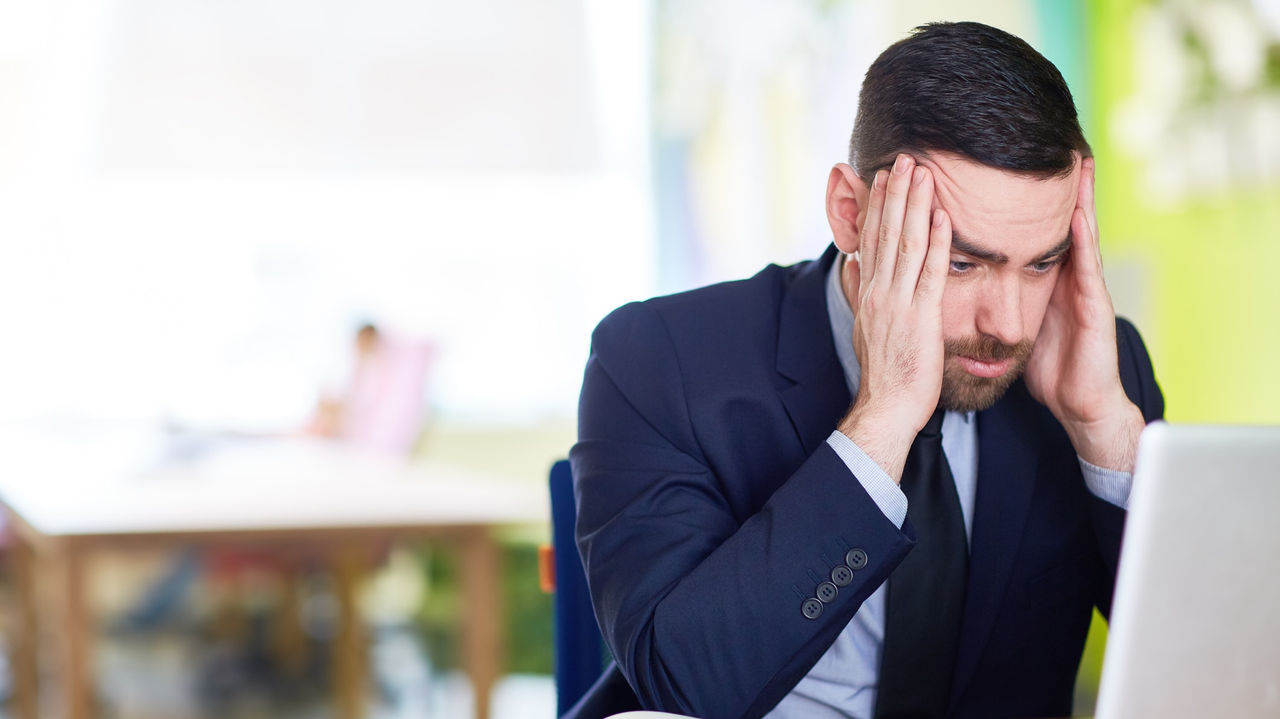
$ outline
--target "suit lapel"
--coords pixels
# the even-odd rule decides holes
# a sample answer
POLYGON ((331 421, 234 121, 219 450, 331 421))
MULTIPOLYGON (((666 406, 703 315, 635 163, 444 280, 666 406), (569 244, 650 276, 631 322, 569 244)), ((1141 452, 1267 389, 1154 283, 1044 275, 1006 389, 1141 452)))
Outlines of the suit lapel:
POLYGON ((970 568, 960 646, 953 680, 952 701, 958 698, 972 676, 1006 594, 1009 578, 1027 519, 1036 480, 1040 448, 1036 404, 1019 380, 995 406, 977 415, 979 452, 975 509, 971 540, 970 568))
POLYGON ((834 349, 825 297, 827 274, 836 258, 836 248, 832 244, 819 260, 809 263, 798 270, 797 275, 786 288, 780 309, 777 356, 777 371, 794 384, 779 391, 780 397, 806 454, 814 452, 832 431, 851 402, 844 376, 834 349))

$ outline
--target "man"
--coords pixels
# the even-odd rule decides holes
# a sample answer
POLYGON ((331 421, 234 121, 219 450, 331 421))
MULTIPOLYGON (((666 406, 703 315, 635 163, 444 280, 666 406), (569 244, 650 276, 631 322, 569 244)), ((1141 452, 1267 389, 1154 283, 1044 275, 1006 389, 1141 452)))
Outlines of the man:
POLYGON ((1054 66, 1019 39, 985 25, 961 23, 926 25, 881 54, 865 77, 847 163, 831 170, 825 203, 835 245, 816 261, 766 269, 751 279, 621 307, 597 327, 582 389, 579 440, 571 452, 579 505, 578 538, 598 620, 616 662, 578 708, 581 717, 641 706, 703 717, 1025 717, 1070 715, 1074 679, 1094 605, 1108 612, 1138 434, 1164 407, 1145 349, 1133 326, 1116 318, 1101 273, 1093 195, 1093 163, 1067 87, 1054 66))

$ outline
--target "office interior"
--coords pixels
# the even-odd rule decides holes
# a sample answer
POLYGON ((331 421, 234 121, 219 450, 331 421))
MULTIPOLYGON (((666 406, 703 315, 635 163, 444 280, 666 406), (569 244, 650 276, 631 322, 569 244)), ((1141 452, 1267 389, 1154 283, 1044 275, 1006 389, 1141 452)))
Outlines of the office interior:
MULTIPOLYGON (((0 7, 0 325, 6 331, 0 386, 0 502, 55 474, 73 493, 182 462, 187 467, 251 446, 250 470, 289 476, 300 499, 310 495, 307 471, 358 488, 372 470, 334 471, 348 452, 406 473, 406 482, 472 482, 499 497, 533 497, 526 515, 501 515, 491 529, 496 555, 479 563, 497 588, 496 625, 463 621, 470 608, 459 542, 407 535, 360 558, 350 606, 340 601, 342 576, 291 538, 287 561, 265 546, 225 549, 174 541, 94 554, 85 572, 86 622, 62 628, 86 636, 89 714, 112 717, 554 716, 551 597, 539 587, 538 548, 550 539, 545 494, 548 468, 574 443, 577 394, 594 324, 621 303, 754 274, 761 266, 816 257, 831 240, 821 202, 830 165, 844 160, 861 76, 878 52, 918 24, 934 20, 981 20, 1025 38, 1064 72, 1098 161, 1097 203, 1106 274, 1117 311, 1142 327, 1172 422, 1280 424, 1280 320, 1280 0, 894 0, 483 0, 479 2, 294 0, 218 3, 195 0, 0 0, 0 7), (355 709, 338 706, 340 616, 345 606, 363 628, 355 709), (466 667, 472 632, 492 633, 501 657, 492 687, 479 699, 466 667)), ((1077 715, 1091 716, 1106 626, 1096 617, 1077 689, 1077 715)), ((8 568, 1 583, 0 642, 9 653, 21 644, 20 584, 8 568)), ((39 706, 59 706, 60 656, 37 630, 39 706)), ((15 717, 18 663, 0 664, 1 713, 15 717)), ((246 507, 274 494, 248 480, 237 485, 246 507)), ((0 554, 11 569, 19 530, 10 520, 0 554)))

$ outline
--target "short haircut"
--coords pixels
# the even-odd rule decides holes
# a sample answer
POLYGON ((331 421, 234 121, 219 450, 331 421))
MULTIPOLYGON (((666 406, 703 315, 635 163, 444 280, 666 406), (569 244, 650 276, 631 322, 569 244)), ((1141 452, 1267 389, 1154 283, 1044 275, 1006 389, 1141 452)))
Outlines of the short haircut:
POLYGON ((868 181, 877 169, 892 163, 897 153, 951 152, 989 166, 1046 178, 1068 174, 1074 166, 1075 152, 1086 158, 1093 154, 1083 135, 1069 88, 1057 68, 1026 42, 1002 30, 974 22, 924 24, 914 29, 910 36, 890 46, 873 63, 865 76, 850 144, 850 164, 868 181))

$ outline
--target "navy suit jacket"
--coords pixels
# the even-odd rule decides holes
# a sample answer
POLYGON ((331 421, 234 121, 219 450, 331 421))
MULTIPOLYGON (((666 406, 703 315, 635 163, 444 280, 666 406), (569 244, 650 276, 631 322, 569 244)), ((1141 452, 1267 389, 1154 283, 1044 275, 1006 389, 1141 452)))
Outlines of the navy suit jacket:
MULTIPOLYGON (((578 506, 578 540, 598 621, 616 662, 578 706, 575 716, 589 717, 642 707, 711 718, 760 716, 772 708, 813 666, 872 592, 885 580, 915 543, 910 521, 900 530, 886 518, 825 440, 852 403, 829 328, 824 281, 836 254, 833 246, 819 260, 786 267, 769 266, 752 278, 624 306, 603 319, 594 334, 580 401, 579 440, 571 452, 578 506), (853 548, 864 549, 869 561, 814 621, 802 615, 801 604, 853 548)), ((992 409, 978 413, 979 456, 968 587, 949 717, 1025 717, 1070 715, 1074 682, 1094 606, 1108 613, 1125 513, 1086 490, 1074 451, 1061 425, 1018 381, 992 409)), ((1125 389, 1149 421, 1162 416, 1163 400, 1142 341, 1130 323, 1118 319, 1119 370, 1125 389)))

